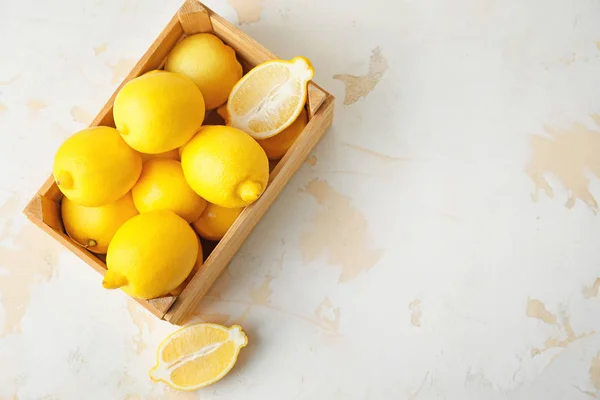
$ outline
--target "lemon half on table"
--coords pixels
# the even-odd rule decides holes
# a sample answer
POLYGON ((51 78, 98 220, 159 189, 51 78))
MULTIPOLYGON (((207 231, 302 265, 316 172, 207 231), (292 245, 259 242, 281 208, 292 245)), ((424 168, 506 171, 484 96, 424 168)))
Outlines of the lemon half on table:
POLYGON ((160 345, 157 351, 157 364, 151 369, 149 374, 151 379, 157 382, 161 381, 178 390, 193 391, 209 385, 223 378, 233 367, 238 357, 240 350, 247 345, 248 341, 247 337, 240 326, 234 325, 229 328, 220 325, 207 323, 197 323, 183 328, 169 335, 160 345))

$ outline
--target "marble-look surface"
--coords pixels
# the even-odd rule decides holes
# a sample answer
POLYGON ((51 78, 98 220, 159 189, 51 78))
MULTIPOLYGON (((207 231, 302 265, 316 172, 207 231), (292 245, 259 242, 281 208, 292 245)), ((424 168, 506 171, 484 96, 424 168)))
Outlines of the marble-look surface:
POLYGON ((180 0, 4 0, 0 1, 0 353, 0 400, 299 399, 483 399, 600 399, 600 219, 600 2, 588 0, 432 0, 426 1, 206 0, 207 4, 281 56, 307 55, 315 65, 317 82, 337 96, 335 124, 250 237, 196 314, 195 319, 242 325, 251 339, 235 369, 221 382, 195 393, 176 393, 150 381, 146 374, 154 361, 156 346, 174 327, 155 319, 121 293, 104 291, 97 274, 22 217, 21 210, 49 174, 55 150, 65 138, 86 125, 178 8, 180 0))

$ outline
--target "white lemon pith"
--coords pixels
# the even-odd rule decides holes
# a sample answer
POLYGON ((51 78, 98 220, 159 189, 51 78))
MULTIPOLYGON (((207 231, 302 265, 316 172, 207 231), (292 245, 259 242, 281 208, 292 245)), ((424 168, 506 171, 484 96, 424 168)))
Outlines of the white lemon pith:
POLYGON ((216 324, 200 323, 185 327, 171 334, 161 343, 157 352, 157 363, 151 370, 149 374, 152 380, 161 381, 178 390, 193 391, 209 385, 221 379, 233 368, 241 348, 246 346, 249 341, 240 326, 234 325, 229 328, 216 324))
POLYGON ((226 45, 215 35, 208 33, 200 33, 188 37, 179 42, 171 51, 165 63, 165 70, 180 73, 190 78, 198 87, 202 93, 206 105, 206 109, 211 110, 225 103, 233 87, 242 76, 242 67, 236 58, 235 51, 230 47, 226 45))
POLYGON ((195 192, 209 202, 227 208, 238 208, 243 207, 257 200, 266 188, 269 176, 269 168, 267 156, 264 151, 255 140, 245 133, 235 128, 223 126, 203 126, 190 142, 186 144, 182 153, 182 165, 185 178, 195 192))
POLYGON ((199 241, 196 234, 186 221, 171 211, 161 210, 137 215, 126 222, 118 229, 109 245, 106 259, 107 271, 102 283, 105 288, 113 289, 120 288, 132 297, 150 299, 162 296, 167 294, 179 286, 188 276, 197 260, 199 241))
POLYGON ((151 154, 163 153, 177 148, 186 143, 200 127, 204 119, 205 111, 203 96, 195 84, 188 78, 180 74, 162 71, 158 73, 145 74, 128 82, 119 92, 115 99, 113 113, 116 127, 123 138, 132 148, 142 153, 151 154))
POLYGON ((54 158, 53 173, 54 178, 61 192, 72 201, 80 205, 90 207, 98 207, 115 201, 124 196, 136 182, 141 172, 142 162, 141 156, 127 145, 115 129, 108 127, 95 127, 86 129, 76 133, 67 139, 59 148, 54 158))
POLYGON ((305 57, 296 57, 289 61, 283 60, 268 61, 257 66, 248 73, 234 86, 228 99, 227 106, 228 125, 242 130, 249 134, 256 139, 264 139, 274 136, 292 124, 298 117, 305 105, 307 94, 307 85, 314 75, 313 67, 305 57))

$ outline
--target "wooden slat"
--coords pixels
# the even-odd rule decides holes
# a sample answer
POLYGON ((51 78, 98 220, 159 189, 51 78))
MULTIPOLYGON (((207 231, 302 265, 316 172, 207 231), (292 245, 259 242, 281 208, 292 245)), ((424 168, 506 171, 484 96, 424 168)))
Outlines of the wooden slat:
POLYGON ((235 50, 239 58, 243 59, 251 65, 254 66, 266 61, 278 58, 275 54, 266 49, 266 48, 223 18, 209 10, 213 28, 215 34, 235 50))
POLYGON ((270 184, 258 201, 247 207, 241 214, 205 262, 203 267, 188 284, 166 315, 165 319, 174 324, 180 324, 185 321, 186 317, 197 305, 227 266, 233 257, 260 219, 265 213, 293 175, 301 165, 332 122, 333 114, 333 97, 329 96, 291 148, 277 165, 270 175, 270 184))
POLYGON ((307 102, 308 116, 308 120, 312 119, 325 100, 327 98, 328 94, 322 90, 311 81, 308 84, 307 102))
POLYGON ((179 10, 178 13, 178 17, 183 30, 186 35, 190 35, 200 33, 208 33, 213 31, 213 28, 207 8, 203 4, 196 0, 187 0, 179 10))

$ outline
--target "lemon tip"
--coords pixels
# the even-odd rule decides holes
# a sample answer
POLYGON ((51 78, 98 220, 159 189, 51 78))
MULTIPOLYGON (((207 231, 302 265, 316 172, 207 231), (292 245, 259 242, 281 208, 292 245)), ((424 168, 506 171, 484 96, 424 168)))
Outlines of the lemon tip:
POLYGON ((241 199, 246 202, 252 202, 257 200, 261 195, 263 191, 263 186, 261 183, 254 181, 245 181, 240 185, 238 189, 238 193, 241 199))
POLYGON ((122 275, 111 270, 107 270, 107 272, 102 282, 102 286, 107 289, 116 289, 124 286, 128 284, 127 278, 122 275))

